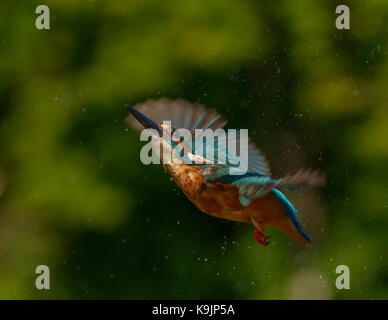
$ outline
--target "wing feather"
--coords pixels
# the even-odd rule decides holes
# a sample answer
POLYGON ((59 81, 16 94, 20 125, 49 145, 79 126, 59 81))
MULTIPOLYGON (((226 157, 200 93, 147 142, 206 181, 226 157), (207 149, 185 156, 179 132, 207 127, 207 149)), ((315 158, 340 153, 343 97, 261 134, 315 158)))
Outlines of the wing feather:
POLYGON ((284 178, 276 179, 267 176, 252 174, 247 174, 230 182, 231 185, 236 185, 239 189, 240 196, 247 200, 251 200, 265 196, 268 193, 276 188, 276 189, 292 191, 323 186, 325 182, 325 176, 320 171, 309 169, 302 169, 294 174, 285 176, 284 178))
MULTIPOLYGON (((175 128, 186 128, 194 133, 194 129, 205 129, 209 128, 215 130, 224 127, 227 121, 215 111, 211 109, 206 109, 206 107, 199 103, 191 103, 183 99, 172 100, 167 98, 162 98, 157 100, 151 99, 148 100, 143 103, 138 103, 133 107, 155 121, 161 123, 164 121, 171 121, 172 126, 175 128)), ((136 119, 130 116, 125 119, 130 126, 139 131, 143 129, 136 119)))
MULTIPOLYGON (((168 98, 155 99, 149 99, 143 103, 139 103, 134 106, 137 110, 143 113, 148 117, 157 122, 161 123, 164 121, 171 121, 172 126, 177 129, 180 128, 185 128, 189 130, 194 134, 194 129, 210 129, 214 130, 225 127, 227 121, 215 111, 207 108, 203 105, 197 102, 191 103, 183 99, 172 100, 168 98)), ((256 173, 262 175, 271 176, 270 168, 264 155, 258 147, 248 137, 248 172, 256 173)), ((143 129, 140 123, 133 116, 129 116, 125 119, 130 126, 139 131, 143 129)), ((224 145, 220 142, 217 147, 219 152, 227 152, 227 146, 224 140, 224 145)), ((238 133, 237 138, 237 144, 242 139, 238 133)))

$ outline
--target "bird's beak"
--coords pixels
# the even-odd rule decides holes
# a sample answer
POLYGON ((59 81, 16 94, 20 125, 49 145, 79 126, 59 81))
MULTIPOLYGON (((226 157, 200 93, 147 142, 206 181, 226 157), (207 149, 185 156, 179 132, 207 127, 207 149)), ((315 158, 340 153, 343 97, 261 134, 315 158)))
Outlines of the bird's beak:
POLYGON ((149 129, 149 128, 154 129, 158 132, 161 137, 163 132, 162 127, 156 122, 152 120, 145 116, 145 115, 134 108, 132 106, 126 105, 127 108, 132 114, 144 127, 144 128, 149 129))

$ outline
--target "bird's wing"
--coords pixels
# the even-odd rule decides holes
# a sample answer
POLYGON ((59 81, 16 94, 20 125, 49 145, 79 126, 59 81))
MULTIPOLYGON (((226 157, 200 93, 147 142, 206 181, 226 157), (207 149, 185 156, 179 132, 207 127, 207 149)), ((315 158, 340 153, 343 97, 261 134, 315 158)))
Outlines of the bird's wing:
POLYGON ((217 181, 226 183, 237 186, 239 188, 240 200, 241 204, 248 206, 252 199, 261 198, 276 188, 282 190, 287 190, 291 191, 304 189, 314 187, 318 187, 324 185, 325 181, 325 176, 318 171, 309 169, 305 170, 301 169, 296 173, 292 175, 288 175, 283 178, 277 179, 272 179, 271 177, 260 175, 247 173, 241 177, 232 178, 232 176, 219 178, 217 181))
MULTIPOLYGON (((243 172, 248 172, 260 175, 261 176, 270 176, 271 174, 270 168, 266 159, 264 155, 258 147, 253 143, 249 137, 240 136, 240 132, 241 131, 237 130, 236 139, 236 146, 240 146, 241 151, 241 144, 246 141, 248 149, 248 154, 247 163, 244 162, 243 158, 242 158, 236 154, 237 150, 229 150, 229 141, 230 137, 226 138, 224 137, 220 138, 215 142, 214 147, 215 151, 213 157, 206 157, 211 161, 216 164, 216 156, 218 160, 223 156, 224 159, 226 159, 226 165, 219 165, 216 167, 217 171, 217 176, 218 178, 221 172, 229 175, 229 171, 222 170, 222 167, 230 168, 233 167, 237 167, 243 172)), ((197 144, 202 142, 201 138, 199 138, 193 143, 197 144)), ((206 143, 213 143, 212 141, 208 142, 206 143)))
POLYGON ((251 172, 256 173, 267 176, 271 176, 271 171, 268 162, 265 157, 261 150, 256 146, 254 142, 250 141, 248 143, 248 171, 251 172))
MULTIPOLYGON (((194 136, 195 129, 210 129, 214 130, 222 128, 226 125, 227 121, 215 111, 207 108, 203 105, 197 102, 191 103, 183 99, 172 100, 167 98, 163 98, 156 100, 152 99, 148 100, 143 103, 139 103, 134 106, 137 110, 143 113, 148 117, 157 122, 170 121, 172 126, 177 129, 184 128, 190 130, 194 136)), ((248 136, 248 163, 241 166, 245 166, 248 172, 256 173, 262 175, 271 176, 270 168, 264 155, 248 136)), ((227 147, 227 141, 219 139, 215 150, 214 154, 218 154, 224 152, 229 155, 227 147)), ((127 123, 136 130, 140 131, 144 128, 134 117, 128 116, 126 119, 127 123)), ((236 138, 237 146, 245 138, 240 135, 240 130, 237 130, 236 138)), ((194 144, 202 142, 202 137, 196 137, 192 148, 194 154, 194 144)), ((208 160, 215 162, 215 159, 208 160)), ((207 139, 206 143, 211 143, 207 139)))
POLYGON ((238 187, 239 191, 240 200, 241 204, 245 206, 249 205, 252 200, 265 196, 269 192, 274 188, 278 180, 275 180, 268 176, 262 175, 246 173, 242 178, 230 182, 230 184, 238 187))
MULTIPOLYGON (((134 106, 135 108, 156 122, 161 123, 164 121, 171 121, 171 126, 177 129, 184 128, 190 130, 193 134, 195 129, 210 129, 214 130, 224 127, 227 121, 215 111, 211 109, 208 109, 200 103, 191 103, 183 99, 172 100, 167 98, 162 98, 157 100, 151 99, 148 100, 143 103, 139 103, 134 106)), ((134 118, 129 116, 125 119, 133 128, 139 131, 143 129, 140 123, 134 118)))
POLYGON ((277 188, 290 191, 305 189, 313 187, 319 187, 324 185, 326 179, 324 174, 316 170, 308 169, 302 169, 295 173, 296 174, 291 174, 287 175, 279 181, 276 186, 277 188))

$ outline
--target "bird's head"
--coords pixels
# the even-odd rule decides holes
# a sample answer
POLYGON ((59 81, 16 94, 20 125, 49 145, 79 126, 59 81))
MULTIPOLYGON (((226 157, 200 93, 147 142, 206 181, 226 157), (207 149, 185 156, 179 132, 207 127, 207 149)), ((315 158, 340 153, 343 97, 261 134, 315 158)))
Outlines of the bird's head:
POLYGON ((188 147, 183 143, 181 138, 176 138, 174 135, 176 128, 168 124, 168 121, 164 121, 163 123, 159 123, 149 118, 145 115, 131 106, 127 105, 127 108, 131 113, 140 123, 145 129, 154 129, 148 131, 152 138, 153 147, 156 154, 160 154, 160 158, 163 159, 163 163, 168 163, 170 159, 175 163, 183 163, 182 156, 188 152, 188 147))

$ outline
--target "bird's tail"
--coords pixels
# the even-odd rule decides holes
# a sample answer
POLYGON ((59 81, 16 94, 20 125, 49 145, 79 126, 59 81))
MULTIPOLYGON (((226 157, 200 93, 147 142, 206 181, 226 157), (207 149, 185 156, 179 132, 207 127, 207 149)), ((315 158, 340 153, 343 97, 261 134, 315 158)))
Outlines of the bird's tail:
POLYGON ((283 193, 276 189, 273 189, 272 192, 277 198, 280 202, 290 220, 282 220, 276 225, 280 230, 288 235, 297 239, 303 243, 307 244, 313 241, 313 240, 303 229, 300 223, 297 218, 297 211, 292 204, 286 197, 283 193))
POLYGON ((326 179, 324 174, 316 170, 308 169, 302 169, 294 174, 285 176, 284 178, 278 180, 278 182, 275 187, 282 190, 287 190, 292 191, 310 188, 313 187, 319 187, 324 185, 326 179))

